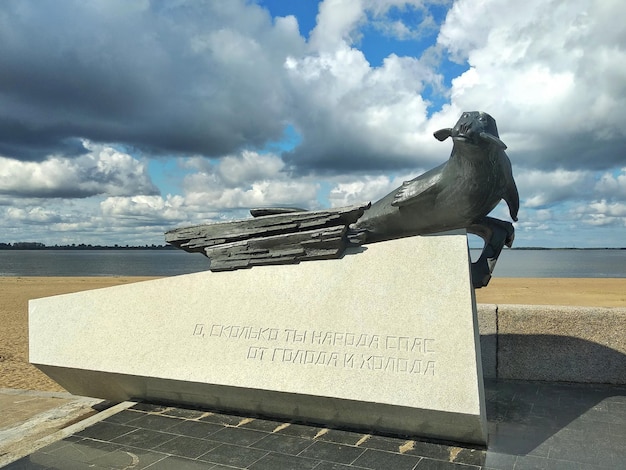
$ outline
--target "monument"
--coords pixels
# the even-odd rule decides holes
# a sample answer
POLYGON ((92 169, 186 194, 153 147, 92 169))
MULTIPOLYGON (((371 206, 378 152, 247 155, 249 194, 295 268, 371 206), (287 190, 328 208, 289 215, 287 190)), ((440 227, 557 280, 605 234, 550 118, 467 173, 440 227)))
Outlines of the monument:
POLYGON ((399 238, 443 232, 449 230, 464 229, 481 237, 485 243, 481 256, 472 266, 473 285, 477 288, 487 286, 498 257, 504 245, 513 246, 514 229, 511 223, 487 216, 503 198, 507 202, 512 220, 517 221, 519 198, 505 144, 500 140, 495 120, 485 112, 464 112, 453 128, 442 129, 433 134, 440 142, 452 136, 454 146, 447 162, 403 184, 376 203, 321 211, 285 208, 268 208, 254 209, 250 212, 256 219, 180 228, 166 233, 166 242, 191 252, 201 252, 211 259, 211 270, 217 271, 244 268, 259 265, 297 263, 301 261, 341 257, 347 246, 355 246, 399 238))
POLYGON ((514 220, 519 204, 509 162, 491 116, 465 112, 455 127, 434 133, 438 139, 453 138, 453 150, 449 162, 408 182, 377 203, 320 211, 284 208, 255 209, 252 219, 178 229, 165 234, 168 241, 189 251, 199 251, 211 259, 211 271, 30 301, 29 310, 30 361, 72 393, 115 400, 132 399, 207 406, 216 409, 344 428, 483 444, 487 442, 485 406, 474 289, 487 283, 501 249, 513 240, 513 225, 486 216, 502 197, 507 200, 514 220), (471 267, 466 232, 479 234, 487 241, 479 260, 471 267))

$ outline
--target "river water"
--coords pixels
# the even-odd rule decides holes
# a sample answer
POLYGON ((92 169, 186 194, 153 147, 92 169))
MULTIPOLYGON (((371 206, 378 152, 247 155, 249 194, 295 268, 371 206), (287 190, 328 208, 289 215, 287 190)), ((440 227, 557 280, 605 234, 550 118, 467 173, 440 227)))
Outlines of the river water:
MULTIPOLYGON (((187 253, 181 250, 0 250, 0 276, 168 276, 184 274, 206 270, 208 266, 208 259, 197 253, 187 253)), ((622 278, 626 277, 626 250, 511 250, 505 249, 501 255, 494 273, 495 277, 509 277, 622 278)), ((473 259, 479 255, 479 250, 471 250, 473 259)))

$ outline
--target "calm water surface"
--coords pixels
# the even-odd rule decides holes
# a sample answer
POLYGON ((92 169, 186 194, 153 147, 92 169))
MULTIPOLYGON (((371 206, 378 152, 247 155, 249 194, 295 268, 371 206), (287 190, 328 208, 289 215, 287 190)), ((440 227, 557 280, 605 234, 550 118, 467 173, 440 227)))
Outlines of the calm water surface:
POLYGON ((208 259, 200 254, 187 253, 179 250, 0 250, 0 276, 167 276, 191 273, 207 269, 208 259))
MULTIPOLYGON (((0 276, 168 276, 184 274, 206 270, 208 266, 208 260, 200 254, 187 253, 181 250, 89 250, 83 251, 61 250, 0 250, 0 276)), ((626 277, 626 250, 503 250, 494 273, 498 277, 561 277, 622 278, 626 277)), ((479 250, 472 250, 472 258, 479 256, 479 250)))
MULTIPOLYGON (((506 250, 501 253, 493 275, 499 277, 586 278, 626 278, 626 250, 506 250)), ((472 258, 479 257, 479 251, 472 250, 472 258)))

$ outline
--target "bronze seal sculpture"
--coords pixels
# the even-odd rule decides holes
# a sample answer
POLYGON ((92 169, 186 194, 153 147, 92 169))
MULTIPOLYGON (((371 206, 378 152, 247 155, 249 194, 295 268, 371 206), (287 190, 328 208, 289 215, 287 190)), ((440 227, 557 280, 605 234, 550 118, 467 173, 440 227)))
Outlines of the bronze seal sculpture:
POLYGON ((352 228, 358 233, 363 231, 367 243, 415 235, 427 234, 462 228, 485 239, 485 246, 481 258, 473 266, 473 280, 476 287, 487 285, 493 266, 485 266, 485 262, 494 265, 503 245, 512 246, 514 231, 511 223, 492 218, 487 216, 503 198, 507 202, 511 218, 516 221, 519 208, 519 198, 509 159, 505 152, 506 145, 500 140, 495 121, 489 114, 482 112, 464 112, 453 128, 440 129, 433 134, 441 142, 452 136, 453 147, 449 161, 407 182, 371 206, 352 228))
POLYGON ((258 265, 297 263, 301 261, 341 257, 347 247, 411 236, 431 234, 458 229, 464 229, 481 237, 485 242, 480 258, 472 264, 472 281, 475 288, 487 286, 498 257, 504 245, 511 246, 514 238, 514 226, 509 222, 487 216, 503 198, 508 205, 511 218, 516 222, 519 205, 519 195, 513 178, 510 160, 505 152, 506 145, 500 140, 495 120, 486 112, 464 112, 453 128, 440 129, 433 135, 442 142, 451 136, 453 142, 451 156, 447 162, 405 183, 375 203, 317 211, 307 211, 303 209, 279 208, 251 209, 253 219, 180 228, 166 233, 166 242, 191 252, 201 252, 211 259, 210 269, 214 271, 238 269, 258 265))

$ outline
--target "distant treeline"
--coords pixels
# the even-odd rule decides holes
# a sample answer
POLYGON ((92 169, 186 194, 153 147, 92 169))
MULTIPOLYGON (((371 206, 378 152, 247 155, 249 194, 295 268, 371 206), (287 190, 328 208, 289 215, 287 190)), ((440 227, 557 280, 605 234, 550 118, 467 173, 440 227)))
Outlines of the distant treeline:
POLYGON ((175 247, 168 245, 150 245, 138 246, 120 245, 116 244, 111 246, 84 244, 58 245, 48 246, 40 242, 26 242, 4 243, 0 242, 0 250, 108 250, 135 250, 139 249, 144 250, 149 249, 154 250, 175 249, 175 247))

